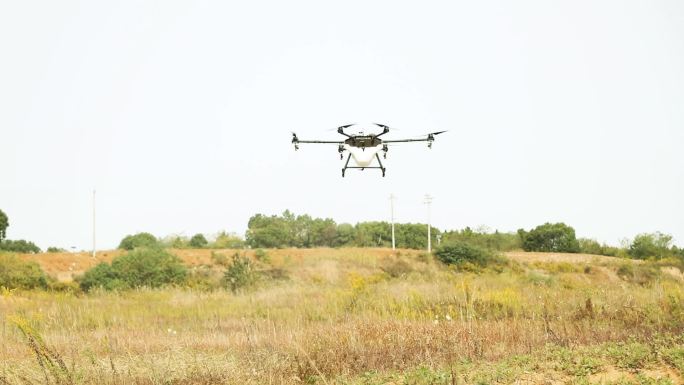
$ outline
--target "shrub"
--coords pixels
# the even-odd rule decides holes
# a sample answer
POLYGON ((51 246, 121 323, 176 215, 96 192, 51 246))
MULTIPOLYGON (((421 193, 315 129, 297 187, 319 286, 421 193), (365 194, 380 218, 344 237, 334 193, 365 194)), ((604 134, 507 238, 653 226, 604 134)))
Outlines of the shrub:
POLYGON ((54 247, 48 247, 47 249, 47 253, 61 253, 66 252, 66 250, 62 248, 54 247))
POLYGON ((190 247, 195 248, 204 248, 208 246, 208 242, 204 235, 202 234, 196 234, 191 238, 189 243, 190 247))
POLYGON ((154 248, 137 249, 127 254, 118 257, 113 260, 111 264, 112 268, 129 287, 138 287, 145 286, 154 288, 171 284, 181 284, 186 277, 187 271, 182 262, 178 257, 162 249, 154 248))
POLYGON ((163 248, 168 248, 181 249, 189 247, 189 240, 185 237, 178 235, 172 235, 166 237, 159 242, 163 248))
POLYGON ((219 272, 213 269, 209 266, 204 265, 195 267, 190 270, 186 280, 187 287, 198 290, 209 291, 220 288, 222 285, 222 278, 219 272))
POLYGON ((473 266, 481 267, 485 267, 491 264, 499 264, 503 263, 503 259, 486 249, 463 242, 452 242, 438 247, 435 252, 435 256, 442 262, 448 265, 454 265, 461 268, 469 269, 473 266))
POLYGON ((580 245, 575 236, 575 230, 571 227, 563 223, 545 223, 528 232, 522 229, 517 230, 521 240, 523 249, 527 251, 552 252, 565 252, 576 253, 580 251, 580 245))
POLYGON ((221 253, 219 253, 212 251, 211 254, 211 259, 214 264, 219 265, 224 267, 228 267, 230 263, 230 262, 227 256, 221 253))
POLYGON ((380 263, 380 269, 391 277, 394 278, 404 277, 413 272, 412 266, 404 259, 400 257, 396 257, 394 258, 384 258, 380 263))
POLYGON ((243 248, 245 244, 244 240, 238 236, 234 234, 228 233, 224 231, 217 234, 214 241, 208 246, 216 249, 228 249, 243 248))
POLYGON ((48 284, 48 278, 38 264, 34 262, 23 261, 15 255, 9 254, 0 254, 0 285, 8 289, 23 289, 46 288, 48 284))
POLYGON ((100 287, 107 290, 146 287, 156 288, 168 285, 181 284, 185 281, 188 272, 178 257, 162 249, 154 248, 141 248, 115 258, 111 264, 102 263, 86 272, 79 280, 81 288, 86 291, 96 287, 100 287))
POLYGON ((83 291, 88 291, 95 288, 101 288, 107 290, 125 289, 126 285, 125 283, 114 270, 110 264, 103 262, 85 272, 85 274, 77 279, 80 287, 83 291))
POLYGON ((651 263, 633 264, 635 263, 624 262, 619 266, 616 272, 618 276, 628 282, 637 284, 643 286, 648 286, 661 277, 661 272, 659 267, 651 263))
POLYGON ((270 257, 266 251, 262 249, 258 249, 256 250, 255 251, 255 257, 258 261, 266 263, 270 262, 270 257))
POLYGON ((0 243, 0 250, 11 252, 22 253, 30 253, 35 254, 41 252, 41 249, 32 242, 24 240, 5 240, 0 243))
POLYGON ((120 242, 119 249, 132 250, 136 248, 143 247, 155 247, 159 245, 159 242, 155 236, 149 233, 143 232, 133 235, 128 235, 120 242))
POLYGON ((257 273, 252 262, 248 257, 239 255, 237 253, 232 256, 232 261, 225 271, 223 280, 226 284, 233 292, 237 292, 254 284, 257 279, 257 273))

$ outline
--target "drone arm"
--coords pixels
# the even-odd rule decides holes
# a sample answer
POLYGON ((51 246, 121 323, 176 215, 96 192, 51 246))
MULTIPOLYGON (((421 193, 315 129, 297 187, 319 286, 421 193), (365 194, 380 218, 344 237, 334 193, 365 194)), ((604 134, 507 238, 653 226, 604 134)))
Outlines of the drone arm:
POLYGON ((344 144, 344 142, 338 141, 329 141, 311 140, 297 140, 296 143, 300 143, 319 144, 344 144))
POLYGON ((389 133, 390 129, 386 126, 383 126, 383 132, 382 132, 379 134, 375 136, 377 138, 388 133, 389 133))
POLYGON ((423 138, 421 139, 407 139, 387 140, 383 140, 383 143, 397 143, 416 142, 421 142, 428 141, 432 140, 427 138, 423 138))

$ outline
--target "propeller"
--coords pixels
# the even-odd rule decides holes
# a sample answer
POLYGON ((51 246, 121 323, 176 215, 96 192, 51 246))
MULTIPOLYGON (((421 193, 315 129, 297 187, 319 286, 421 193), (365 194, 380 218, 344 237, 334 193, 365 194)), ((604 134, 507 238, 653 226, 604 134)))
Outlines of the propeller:
POLYGON ((393 127, 388 126, 388 125, 377 123, 372 123, 375 125, 381 128, 393 131, 401 131, 401 129, 393 127))
POLYGON ((442 133, 448 132, 448 130, 444 130, 442 131, 434 132, 427 134, 430 135, 438 135, 442 133))

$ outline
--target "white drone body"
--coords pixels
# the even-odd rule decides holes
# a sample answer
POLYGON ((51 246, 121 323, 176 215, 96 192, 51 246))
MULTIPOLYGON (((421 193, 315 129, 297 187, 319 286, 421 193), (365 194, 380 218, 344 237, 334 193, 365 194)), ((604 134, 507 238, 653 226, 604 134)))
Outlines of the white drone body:
POLYGON ((366 168, 372 164, 375 159, 376 155, 381 151, 383 146, 381 145, 369 148, 363 148, 355 147, 345 144, 344 149, 350 153, 353 160, 356 166, 366 168))

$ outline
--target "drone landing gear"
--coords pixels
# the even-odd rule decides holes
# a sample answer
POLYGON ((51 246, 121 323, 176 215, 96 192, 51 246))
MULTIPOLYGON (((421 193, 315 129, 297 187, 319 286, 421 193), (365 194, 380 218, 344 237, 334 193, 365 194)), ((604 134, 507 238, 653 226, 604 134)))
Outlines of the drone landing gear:
POLYGON ((376 158, 379 164, 379 168, 381 169, 382 173, 382 177, 385 177, 386 169, 383 165, 378 154, 376 152, 376 158))
MULTIPOLYGON (((348 167, 349 162, 352 155, 350 153, 347 158, 344 168, 342 170, 342 177, 344 177, 345 176, 345 172, 348 167)), ((340 154, 341 156, 343 155, 341 154, 340 154)))

